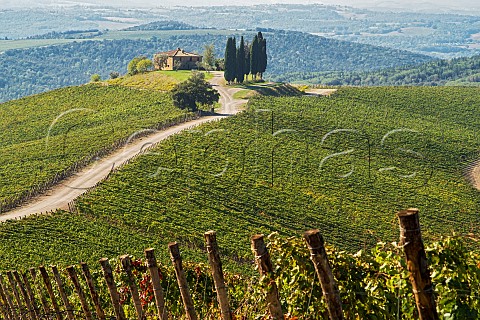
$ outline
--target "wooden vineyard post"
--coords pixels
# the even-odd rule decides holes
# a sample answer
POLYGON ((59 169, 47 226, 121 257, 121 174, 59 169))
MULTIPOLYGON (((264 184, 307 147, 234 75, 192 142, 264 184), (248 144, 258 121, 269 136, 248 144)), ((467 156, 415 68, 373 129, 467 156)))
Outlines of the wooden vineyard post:
POLYGON ((313 263, 322 288, 323 295, 326 301, 328 313, 331 320, 335 320, 344 319, 342 308, 341 300, 336 282, 333 276, 324 245, 324 241, 322 236, 317 229, 304 232, 304 238, 310 252, 310 257, 313 263))
POLYGON ((407 266, 409 273, 409 277, 412 284, 414 294, 418 312, 421 320, 439 319, 436 307, 433 288, 428 267, 428 263, 421 235, 418 210, 413 208, 401 211, 397 213, 400 227, 400 244, 403 248, 407 262, 407 266))
POLYGON ((145 250, 145 256, 147 260, 147 264, 150 273, 156 304, 158 315, 160 320, 168 320, 168 313, 166 309, 165 304, 164 292, 162 286, 161 287, 160 273, 154 253, 154 249, 150 248, 145 250))
POLYGON ((2 303, 1 312, 5 319, 10 319, 10 307, 3 289, 3 286, 0 285, 0 295, 2 303))
POLYGON ((35 314, 38 319, 40 319, 40 313, 35 301, 35 297, 32 290, 30 283, 27 276, 27 273, 23 273, 22 275, 23 281, 25 285, 26 290, 30 300, 35 314))
POLYGON ((119 295, 115 284, 111 267, 107 258, 103 258, 99 260, 102 267, 103 272, 106 283, 108 288, 112 303, 117 319, 118 320, 125 320, 127 319, 124 313, 123 307, 120 304, 119 295))
POLYGON ((259 272, 262 277, 268 279, 267 294, 267 298, 266 296, 269 311, 273 319, 277 320, 284 319, 283 313, 279 299, 279 295, 278 288, 275 281, 273 273, 273 268, 270 257, 268 251, 264 242, 264 234, 256 234, 251 239, 251 247, 255 257, 255 261, 259 272))
POLYGON ((218 302, 220 306, 222 319, 225 320, 231 320, 232 318, 228 297, 228 293, 225 284, 224 276, 218 247, 216 239, 216 235, 215 231, 209 231, 204 234, 208 256, 209 264, 210 264, 213 278, 217 295, 218 302))
POLYGON ((13 271, 13 275, 20 289, 20 292, 24 300, 29 314, 31 319, 37 319, 37 316, 35 312, 29 297, 27 293, 25 285, 22 280, 17 270, 13 271))
POLYGON ((37 288, 40 298, 45 315, 46 316, 48 317, 49 316, 51 312, 46 299, 44 293, 43 289, 39 282, 36 281, 37 277, 36 271, 35 268, 30 268, 29 271, 32 277, 34 284, 36 284, 37 288))
POLYGON ((41 275, 50 298, 56 315, 56 319, 58 320, 62 320, 62 318, 57 301, 56 300, 53 290, 49 276, 44 266, 40 266, 39 269, 41 275))
POLYGON ((101 307, 100 299, 95 287, 88 265, 84 262, 82 262, 81 265, 82 271, 83 273, 93 301, 97 315, 98 320, 105 320, 105 315, 103 310, 101 307))
POLYGON ((198 319, 194 308, 194 304, 191 296, 189 290, 182 263, 182 257, 181 259, 178 243, 174 242, 168 244, 169 249, 172 262, 174 267, 177 280, 185 310, 188 320, 196 320, 198 319))
POLYGON ((73 265, 68 267, 67 266, 66 270, 72 283, 73 283, 75 290, 79 298, 84 315, 85 319, 90 320, 92 319, 92 315, 89 307, 87 302, 85 294, 81 286, 74 266, 73 265))
POLYGON ((62 280, 61 279, 58 269, 56 266, 51 266, 52 272, 57 285, 58 290, 60 294, 62 300, 64 304, 67 315, 68 320, 75 320, 74 314, 73 312, 73 308, 69 301, 64 289, 62 280))
POLYGON ((135 282, 135 279, 132 272, 132 264, 131 259, 128 255, 124 255, 120 257, 121 264, 124 271, 127 275, 128 281, 128 285, 130 289, 134 303, 138 319, 141 320, 144 318, 143 314, 143 310, 140 299, 139 295, 138 288, 135 282))
POLYGON ((12 271, 8 271, 6 274, 9 282, 12 289, 13 294, 16 301, 16 304, 20 320, 21 319, 26 319, 25 315, 24 308, 21 302, 20 296, 16 287, 16 285, 13 276, 12 271))
POLYGON ((9 312, 12 317, 12 319, 16 319, 15 320, 19 319, 16 311, 11 297, 6 287, 5 286, 3 277, 0 273, 0 284, 1 290, 5 296, 6 302, 8 305, 10 312, 9 312))

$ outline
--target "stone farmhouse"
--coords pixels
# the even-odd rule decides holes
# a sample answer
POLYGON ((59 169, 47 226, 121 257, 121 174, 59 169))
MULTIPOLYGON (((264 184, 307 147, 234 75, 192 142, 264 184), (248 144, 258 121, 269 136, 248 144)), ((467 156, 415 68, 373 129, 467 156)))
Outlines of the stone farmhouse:
POLYGON ((176 65, 178 70, 187 70, 198 69, 198 63, 202 63, 202 56, 194 53, 187 52, 180 48, 165 52, 161 52, 154 55, 163 55, 167 57, 166 63, 162 67, 155 62, 155 70, 175 70, 176 65))

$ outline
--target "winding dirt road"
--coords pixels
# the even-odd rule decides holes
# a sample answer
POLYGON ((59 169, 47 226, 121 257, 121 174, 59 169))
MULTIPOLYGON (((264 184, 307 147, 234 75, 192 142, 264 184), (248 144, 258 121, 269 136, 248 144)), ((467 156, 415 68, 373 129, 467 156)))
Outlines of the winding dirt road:
POLYGON ((35 198, 18 208, 0 215, 0 221, 5 221, 11 219, 16 219, 39 213, 48 213, 60 209, 68 209, 68 204, 76 198, 101 181, 110 173, 112 169, 116 168, 145 150, 149 147, 183 130, 191 128, 207 122, 219 119, 236 114, 239 110, 240 106, 246 103, 246 100, 237 100, 233 99, 233 94, 240 89, 234 88, 227 88, 222 86, 223 78, 223 74, 219 72, 214 72, 214 78, 210 81, 214 87, 221 95, 220 102, 222 106, 220 113, 210 116, 202 117, 196 120, 188 122, 175 126, 163 131, 157 131, 148 136, 135 140, 108 156, 99 160, 67 179, 52 188, 46 193, 35 198))
POLYGON ((476 189, 480 191, 480 159, 478 162, 477 160, 469 170, 468 175, 468 176, 471 182, 476 189))

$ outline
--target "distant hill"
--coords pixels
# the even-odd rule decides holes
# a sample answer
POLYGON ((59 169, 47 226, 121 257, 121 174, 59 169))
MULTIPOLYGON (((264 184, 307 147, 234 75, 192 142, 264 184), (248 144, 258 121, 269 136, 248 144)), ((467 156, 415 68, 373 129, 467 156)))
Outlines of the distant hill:
POLYGON ((94 37, 99 36, 104 33, 98 29, 90 29, 88 30, 71 30, 63 32, 58 32, 54 31, 43 34, 27 37, 27 39, 90 39, 94 37))
POLYGON ((130 27, 123 30, 126 31, 145 31, 166 30, 191 30, 198 29, 198 27, 192 26, 192 25, 181 22, 170 20, 166 20, 164 21, 157 21, 146 24, 130 27))
MULTIPOLYGON (((182 34, 159 38, 152 37, 148 40, 109 40, 81 41, 60 45, 7 51, 0 55, 0 94, 0 102, 56 88, 88 82, 91 75, 97 73, 104 79, 113 71, 124 73, 129 61, 136 56, 143 55, 151 57, 154 53, 180 47, 190 51, 202 52, 204 45, 214 43, 217 57, 223 57, 226 40, 226 35, 204 34, 182 34)), ((432 61, 431 57, 404 51, 330 39, 299 32, 277 31, 263 34, 267 40, 268 58, 267 78, 275 78, 287 73, 299 72, 342 71, 363 71, 405 66, 410 66, 432 61)), ((241 32, 231 32, 239 39, 243 34, 248 42, 252 40, 255 31, 241 32)))
POLYGON ((439 60, 430 62, 414 67, 406 67, 394 68, 371 72, 297 72, 272 77, 277 81, 292 82, 298 82, 331 85, 379 86, 394 85, 392 86, 405 85, 434 86, 452 85, 471 86, 480 86, 480 56, 472 56, 474 57, 459 58, 448 60, 439 60))

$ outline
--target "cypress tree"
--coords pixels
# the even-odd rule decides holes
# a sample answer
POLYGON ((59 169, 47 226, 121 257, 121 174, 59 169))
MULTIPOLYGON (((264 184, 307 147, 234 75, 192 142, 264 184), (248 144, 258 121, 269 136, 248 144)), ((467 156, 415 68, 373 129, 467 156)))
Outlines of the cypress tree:
POLYGON ((229 49, 231 45, 231 39, 230 36, 227 40, 224 57, 224 76, 225 80, 229 83, 230 81, 230 77, 231 71, 229 67, 228 61, 231 59, 229 54, 230 50, 229 49))
POLYGON ((260 74, 260 78, 263 79, 263 74, 266 70, 267 66, 267 62, 266 43, 266 39, 264 39, 262 33, 258 31, 259 49, 259 56, 258 71, 260 74))
POLYGON ((237 50, 236 61, 236 67, 237 65, 236 72, 236 81, 239 83, 243 83, 245 74, 245 55, 244 40, 242 35, 241 40, 239 46, 237 50))
POLYGON ((225 51, 225 66, 224 77, 227 82, 230 83, 235 79, 236 73, 236 49, 235 40, 236 39, 229 37, 227 41, 227 43, 225 51))
POLYGON ((252 43, 250 51, 250 70, 254 80, 256 79, 256 76, 259 71, 258 65, 259 55, 259 47, 258 38, 256 34, 255 36, 252 43))
POLYGON ((244 66, 245 78, 248 82, 248 76, 250 73, 250 46, 247 42, 244 47, 245 51, 245 64, 244 66))

